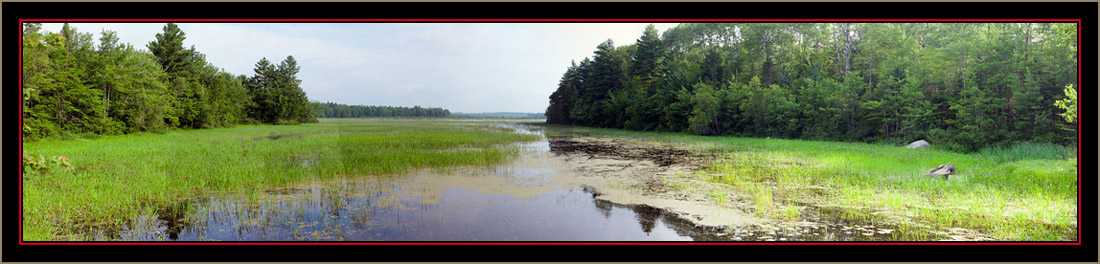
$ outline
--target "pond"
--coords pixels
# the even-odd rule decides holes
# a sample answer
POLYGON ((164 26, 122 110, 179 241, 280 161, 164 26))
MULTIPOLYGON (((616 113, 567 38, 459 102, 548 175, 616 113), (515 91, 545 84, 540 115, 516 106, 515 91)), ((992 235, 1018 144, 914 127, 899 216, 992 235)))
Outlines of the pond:
MULTIPOLYGON (((511 123, 491 125, 515 128, 518 132, 536 134, 542 137, 540 141, 516 144, 520 154, 515 160, 497 166, 425 170, 398 175, 349 177, 337 180, 314 181, 298 186, 227 195, 197 200, 166 210, 180 212, 135 220, 118 235, 122 240, 147 241, 500 241, 654 241, 825 240, 890 240, 890 234, 872 227, 853 229, 842 223, 828 223, 780 228, 749 222, 738 225, 704 225, 692 220, 692 214, 678 213, 648 205, 644 202, 612 202, 595 188, 585 184, 574 175, 578 164, 559 148, 551 148, 551 140, 544 135, 545 127, 511 123)), ((718 210, 712 215, 736 215, 736 210, 718 210)))

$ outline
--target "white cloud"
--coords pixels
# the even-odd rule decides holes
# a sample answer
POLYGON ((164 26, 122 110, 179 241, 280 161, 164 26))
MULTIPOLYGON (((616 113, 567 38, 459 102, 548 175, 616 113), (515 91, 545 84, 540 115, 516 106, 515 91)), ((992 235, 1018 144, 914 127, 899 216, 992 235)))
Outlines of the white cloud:
MULTIPOLYGON (((251 75, 255 63, 264 57, 276 64, 290 54, 297 59, 302 69, 299 75, 303 89, 312 100, 349 104, 444 107, 454 112, 540 112, 546 109, 549 94, 556 89, 557 82, 572 60, 579 61, 592 55, 597 45, 610 37, 618 47, 633 43, 644 31, 646 23, 544 23, 522 24, 472 23, 376 23, 362 24, 340 23, 178 23, 187 36, 184 45, 194 45, 213 64, 235 74, 251 75)), ((75 24, 79 31, 95 33, 97 39, 101 29, 116 30, 121 41, 142 49, 164 26, 160 23, 83 24, 75 24)), ((661 33, 676 24, 654 24, 661 33)), ((47 24, 44 29, 57 32, 61 24, 47 24)))

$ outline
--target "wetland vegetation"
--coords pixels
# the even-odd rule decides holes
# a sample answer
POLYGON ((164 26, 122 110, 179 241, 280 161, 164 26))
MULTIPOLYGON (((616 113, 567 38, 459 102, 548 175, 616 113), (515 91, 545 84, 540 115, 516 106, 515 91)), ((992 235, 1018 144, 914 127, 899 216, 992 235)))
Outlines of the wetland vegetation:
POLYGON ((31 153, 66 157, 72 165, 27 174, 23 176, 24 240, 85 239, 82 232, 103 228, 118 228, 135 217, 199 197, 230 191, 244 192, 320 179, 401 173, 420 168, 441 168, 463 165, 493 164, 508 160, 516 152, 505 143, 534 140, 535 136, 513 133, 508 129, 449 122, 393 121, 333 121, 295 126, 271 126, 257 125, 215 129, 173 131, 166 134, 142 134, 107 136, 92 140, 47 140, 24 143, 24 148, 31 153))
MULTIPOLYGON (((1009 148, 990 148, 978 153, 966 154, 934 149, 912 149, 888 145, 777 139, 696 136, 677 133, 635 132, 611 129, 583 128, 563 126, 564 132, 618 138, 634 144, 670 144, 686 146, 693 151, 713 157, 712 161, 698 165, 699 170, 681 176, 720 184, 722 188, 712 192, 709 198, 714 203, 726 203, 735 199, 750 201, 744 210, 764 218, 794 222, 827 218, 837 218, 860 224, 892 226, 900 230, 922 229, 928 232, 914 232, 903 240, 921 240, 928 238, 971 240, 1056 241, 1077 240, 1078 171, 1076 154, 1070 149, 1052 144, 1022 144, 1009 148), (925 175, 929 168, 953 161, 960 170, 949 180, 931 179, 925 175)), ((672 179, 661 188, 693 188, 689 185, 672 179)))
POLYGON ((660 33, 650 25, 634 45, 616 46, 610 40, 598 45, 593 57, 567 68, 545 111, 546 120, 514 119, 542 114, 494 113, 504 118, 460 119, 444 108, 373 106, 310 102, 301 86, 298 62, 291 55, 277 65, 261 58, 251 76, 230 74, 206 61, 204 53, 182 47, 185 34, 172 23, 142 50, 120 43, 115 32, 103 31, 99 44, 67 24, 56 34, 30 22, 24 25, 22 52, 22 237, 23 241, 142 240, 563 241, 656 240, 763 241, 1074 241, 1078 239, 1079 180, 1076 103, 1076 36, 1070 23, 724 23, 682 24, 660 33), (951 177, 928 177, 929 169, 953 164, 951 177), (904 148, 912 140, 932 141, 931 148, 904 148))
MULTIPOLYGON (((583 215, 601 202, 631 210, 642 205, 664 213, 659 228, 673 237, 713 240, 1014 240, 1064 241, 1076 239, 1076 161, 1072 154, 1061 147, 1046 145, 989 150, 974 154, 870 144, 702 136, 510 122, 473 122, 440 120, 324 119, 319 123, 290 126, 256 126, 103 137, 95 140, 45 140, 24 145, 30 151, 67 157, 72 165, 24 176, 24 235, 26 240, 165 239, 182 234, 169 226, 192 228, 182 236, 187 239, 238 239, 371 240, 372 236, 354 235, 350 212, 373 209, 374 224, 398 221, 420 226, 415 236, 380 226, 373 228, 387 240, 506 239, 511 236, 458 236, 451 238, 430 235, 459 227, 437 229, 424 226, 439 222, 409 216, 413 211, 460 215, 457 205, 531 203, 560 208, 564 196, 587 208, 561 211, 566 215, 583 215), (274 228, 272 219, 299 219, 287 211, 296 208, 329 216, 334 210, 348 215, 335 222, 314 221, 313 225, 340 226, 345 233, 313 228, 319 238, 274 228), (218 222, 241 213, 236 226, 284 235, 227 237, 201 226, 234 225, 218 222), (727 214, 743 213, 753 221, 708 222, 698 218, 724 218, 682 206, 668 206, 677 202, 700 202, 727 214), (956 163, 960 172, 947 181, 923 176, 928 167, 950 160, 956 163), (526 146, 545 145, 544 156, 532 156, 526 146), (156 235, 120 231, 138 228, 156 235), (516 190, 504 191, 496 188, 515 185, 516 190), (1006 155, 1022 158, 1006 162, 1006 155), (600 160, 619 163, 593 163, 600 160)), ((544 223, 512 226, 514 237, 541 240, 524 232, 543 234, 555 228, 570 229, 560 218, 547 217, 544 223)), ((483 221, 511 217, 503 211, 471 217, 483 221)), ((288 226, 308 229, 310 222, 303 220, 288 226)), ((589 235, 576 238, 612 239, 589 235)))

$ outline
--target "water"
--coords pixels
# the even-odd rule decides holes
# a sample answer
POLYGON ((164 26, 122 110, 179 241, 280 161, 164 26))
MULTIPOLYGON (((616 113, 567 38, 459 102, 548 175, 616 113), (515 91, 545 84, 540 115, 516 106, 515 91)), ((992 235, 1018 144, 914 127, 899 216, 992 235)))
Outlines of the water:
MULTIPOLYGON (((274 189, 258 194, 241 194, 191 202, 188 214, 179 220, 163 216, 158 219, 139 219, 121 233, 122 240, 207 241, 643 241, 647 240, 670 241, 710 240, 718 239, 711 232, 673 214, 643 205, 621 205, 600 200, 585 190, 552 184, 554 177, 568 169, 545 161, 552 158, 547 140, 518 144, 521 150, 520 162, 485 168, 459 168, 447 171, 422 171, 405 175, 355 178, 312 183, 294 188, 274 189)), ((513 124, 508 126, 521 129, 520 133, 542 133, 513 124)))
MULTIPOLYGON (((445 171, 425 170, 403 175, 357 177, 313 182, 295 187, 229 195, 198 200, 168 211, 187 211, 153 219, 136 219, 118 235, 122 240, 161 241, 507 241, 844 241, 894 240, 890 229, 833 222, 775 227, 764 225, 702 227, 674 213, 644 205, 617 204, 598 198, 599 194, 583 185, 565 181, 573 168, 560 151, 552 152, 549 141, 544 137, 538 141, 518 144, 521 156, 515 161, 497 166, 452 168, 445 171)), ((514 124, 491 124, 516 128, 520 133, 543 134, 539 127, 514 124)))
POLYGON ((631 241, 649 240, 676 241, 692 240, 691 233, 677 230, 677 226, 669 223, 683 220, 669 218, 668 214, 641 206, 632 207, 612 204, 593 199, 591 194, 575 190, 557 190, 526 198, 522 198, 501 194, 486 194, 459 188, 449 188, 442 193, 439 202, 425 204, 418 201, 398 200, 395 205, 390 193, 375 191, 361 197, 330 197, 326 193, 307 195, 303 199, 299 193, 277 194, 291 199, 269 202, 257 207, 249 207, 236 202, 216 201, 204 204, 200 214, 190 216, 202 219, 173 232, 166 237, 157 232, 144 236, 130 236, 128 240, 227 241, 594 241, 598 240, 631 241))

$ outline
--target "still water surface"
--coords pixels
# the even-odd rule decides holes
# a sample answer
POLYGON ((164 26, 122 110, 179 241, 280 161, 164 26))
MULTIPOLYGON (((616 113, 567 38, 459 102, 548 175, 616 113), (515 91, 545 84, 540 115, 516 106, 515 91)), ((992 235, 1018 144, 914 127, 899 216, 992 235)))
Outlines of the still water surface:
MULTIPOLYGON (((564 168, 530 166, 532 160, 554 158, 545 138, 537 142, 518 144, 523 166, 508 164, 486 168, 465 168, 444 172, 427 170, 405 175, 354 178, 325 182, 315 182, 303 187, 270 190, 261 194, 238 195, 192 202, 184 221, 163 216, 158 219, 138 219, 133 230, 123 231, 123 240, 205 241, 635 241, 654 240, 667 241, 708 240, 715 239, 712 234, 670 213, 647 206, 621 205, 595 199, 593 194, 579 188, 564 188, 556 186, 542 186, 564 168), (524 188, 522 192, 502 191, 514 187, 524 188), (441 182, 457 182, 451 185, 435 183, 436 178, 441 182), (482 182, 473 185, 464 182, 482 182)), ((543 134, 535 128, 511 124, 523 133, 543 134)))
POLYGON ((353 177, 343 179, 311 182, 304 185, 243 194, 233 194, 196 201, 171 210, 185 212, 173 215, 138 219, 118 235, 124 240, 155 241, 691 241, 728 241, 751 240, 774 241, 849 241, 896 240, 890 229, 819 219, 802 219, 822 222, 815 226, 790 228, 751 226, 710 227, 698 226, 676 214, 644 205, 623 205, 602 200, 583 186, 554 184, 573 168, 560 157, 563 153, 552 150, 542 127, 509 123, 490 125, 511 127, 522 133, 536 134, 542 137, 540 141, 516 144, 520 151, 517 160, 497 166, 452 168, 446 171, 424 170, 402 175, 353 177))

